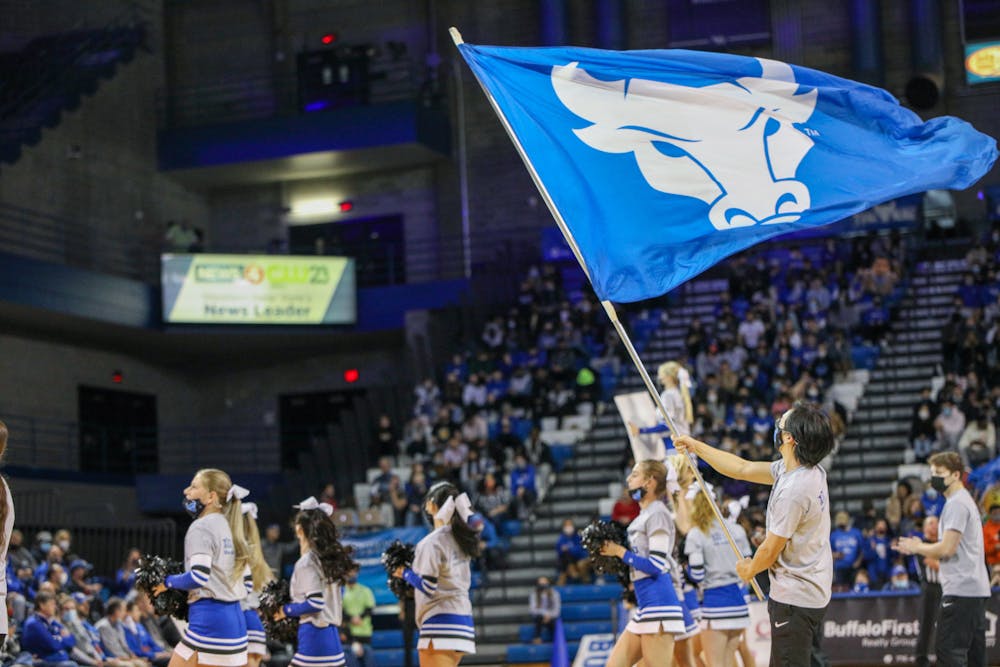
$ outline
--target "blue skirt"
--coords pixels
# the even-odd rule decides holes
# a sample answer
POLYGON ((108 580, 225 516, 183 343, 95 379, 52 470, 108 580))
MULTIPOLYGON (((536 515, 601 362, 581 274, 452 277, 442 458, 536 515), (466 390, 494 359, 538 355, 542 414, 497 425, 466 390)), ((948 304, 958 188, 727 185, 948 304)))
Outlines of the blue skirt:
POLYGON ((299 667, 342 667, 345 663, 345 658, 337 626, 316 627, 311 623, 300 622, 298 633, 298 640, 297 649, 290 664, 299 667))
POLYGON ((679 600, 671 578, 667 573, 655 578, 648 577, 637 580, 634 584, 638 607, 626 630, 635 634, 654 634, 661 631, 677 635, 685 633, 684 609, 679 600))
POLYGON ((238 601, 226 602, 203 598, 189 605, 188 624, 175 651, 187 660, 197 653, 199 664, 223 667, 235 667, 247 664, 248 641, 246 619, 238 601))
POLYGON ((266 633, 258 612, 256 609, 246 609, 244 612, 247 629, 248 643, 248 653, 262 656, 267 654, 266 639, 266 633))
POLYGON ((439 613, 424 619, 419 628, 418 649, 453 650, 469 654, 475 654, 475 631, 473 617, 459 614, 445 613, 439 613))
POLYGON ((702 619, 709 622, 710 627, 718 629, 740 629, 749 626, 749 609, 742 590, 737 583, 705 589, 703 593, 702 619))

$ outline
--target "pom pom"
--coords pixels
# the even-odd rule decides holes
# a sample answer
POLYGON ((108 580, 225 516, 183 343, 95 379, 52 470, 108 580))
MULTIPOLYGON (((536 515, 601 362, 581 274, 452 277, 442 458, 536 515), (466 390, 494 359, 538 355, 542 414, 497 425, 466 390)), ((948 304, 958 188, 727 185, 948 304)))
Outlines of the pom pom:
POLYGON ((582 545, 589 555, 593 571, 598 574, 607 574, 615 577, 623 587, 623 598, 635 604, 635 593, 629 588, 630 582, 629 566, 622 560, 615 557, 601 555, 600 550, 606 542, 610 542, 621 545, 628 549, 627 536, 625 529, 616 522, 607 522, 596 520, 581 531, 581 539, 582 545))
POLYGON ((273 580, 264 587, 260 594, 260 602, 258 612, 260 616, 268 638, 278 643, 291 644, 297 640, 299 621, 298 617, 285 617, 280 620, 275 620, 274 616, 287 604, 291 602, 288 582, 284 580, 273 580))
POLYGON ((402 579, 394 577, 393 573, 400 567, 407 568, 411 566, 415 557, 415 547, 411 544, 406 544, 396 539, 382 554, 381 561, 389 577, 387 584, 392 593, 401 600, 408 596, 408 592, 412 590, 412 586, 402 579))
POLYGON ((155 613, 160 616, 171 616, 180 620, 186 620, 188 613, 188 591, 169 589, 155 596, 153 592, 156 587, 164 583, 167 576, 184 573, 184 567, 181 562, 147 554, 142 556, 135 572, 136 576, 136 588, 149 596, 155 613))

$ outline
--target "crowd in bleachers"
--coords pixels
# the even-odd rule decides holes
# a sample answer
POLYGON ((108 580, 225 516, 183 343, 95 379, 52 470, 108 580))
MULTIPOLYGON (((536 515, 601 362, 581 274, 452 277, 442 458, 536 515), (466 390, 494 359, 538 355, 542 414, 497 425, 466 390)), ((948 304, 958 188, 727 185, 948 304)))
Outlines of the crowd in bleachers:
POLYGON ((135 589, 135 570, 141 557, 137 549, 130 550, 114 576, 98 576, 89 562, 74 551, 71 531, 63 529, 56 532, 39 531, 27 542, 21 531, 15 529, 11 535, 6 568, 7 596, 10 624, 7 641, 3 647, 3 656, 19 664, 66 667, 81 665, 100 667, 164 667, 169 661, 170 652, 181 636, 170 618, 157 616, 148 597, 135 589))

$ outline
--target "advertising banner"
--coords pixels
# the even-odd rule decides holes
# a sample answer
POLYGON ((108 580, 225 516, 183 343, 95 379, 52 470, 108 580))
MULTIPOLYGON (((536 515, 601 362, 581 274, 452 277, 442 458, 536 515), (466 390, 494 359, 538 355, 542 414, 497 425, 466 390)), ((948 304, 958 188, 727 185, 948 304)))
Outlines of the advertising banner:
MULTIPOLYGON (((629 422, 639 427, 647 427, 656 425, 658 421, 657 412, 653 401, 648 392, 643 391, 634 393, 615 395, 614 400, 627 431, 629 422)), ((668 432, 635 435, 629 430, 628 435, 634 458, 636 462, 649 459, 660 461, 665 461, 666 453, 663 437, 668 436, 668 432)))
POLYGON ((987 42, 973 42, 965 44, 965 67, 967 83, 971 85, 1000 81, 1000 41, 991 41, 987 42))
POLYGON ((615 642, 615 636, 611 634, 592 634, 582 636, 572 667, 604 667, 607 663, 615 642))
POLYGON ((309 325, 354 324, 357 318, 354 260, 348 257, 255 255, 169 254, 162 257, 163 320, 168 323, 309 325))

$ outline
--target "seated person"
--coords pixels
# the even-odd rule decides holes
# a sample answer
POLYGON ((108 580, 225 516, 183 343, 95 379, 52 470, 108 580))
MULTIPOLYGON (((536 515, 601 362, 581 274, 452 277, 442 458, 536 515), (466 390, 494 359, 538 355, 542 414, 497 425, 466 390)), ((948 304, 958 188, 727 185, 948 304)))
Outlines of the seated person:
POLYGON ((169 662, 171 653, 155 642, 146 628, 142 623, 142 613, 135 600, 126 603, 126 613, 122 623, 124 627, 127 644, 132 653, 149 661, 156 667, 165 667, 169 662))
POLYGON ((55 595, 48 592, 40 592, 35 599, 35 613, 26 619, 22 630, 21 645, 23 650, 32 654, 37 660, 41 667, 78 667, 69 657, 69 653, 76 644, 75 637, 56 618, 57 605, 55 595))
POLYGON ((568 577, 581 582, 589 573, 589 557, 582 545, 581 537, 577 531, 572 519, 565 519, 562 529, 562 533, 557 540, 556 547, 559 574, 558 585, 565 585, 568 577))

